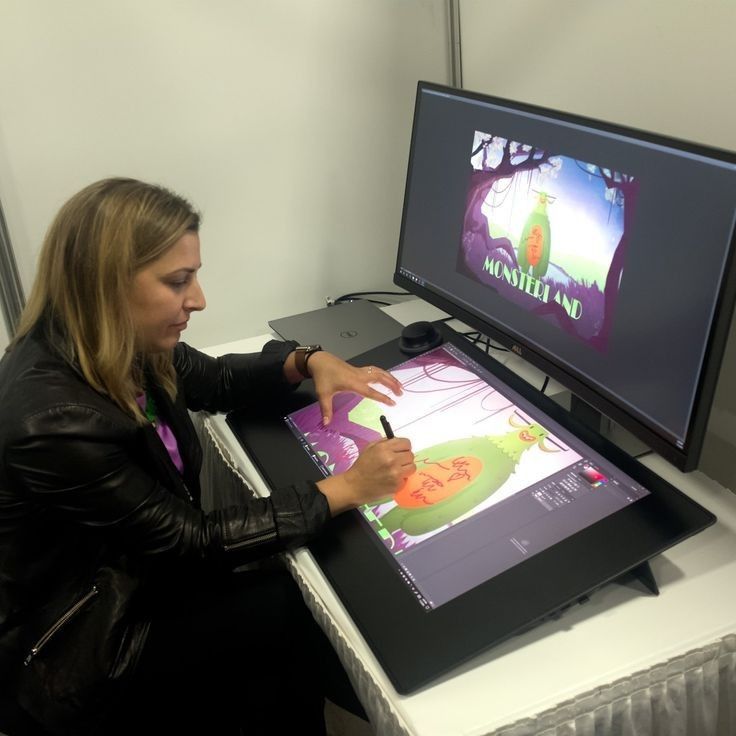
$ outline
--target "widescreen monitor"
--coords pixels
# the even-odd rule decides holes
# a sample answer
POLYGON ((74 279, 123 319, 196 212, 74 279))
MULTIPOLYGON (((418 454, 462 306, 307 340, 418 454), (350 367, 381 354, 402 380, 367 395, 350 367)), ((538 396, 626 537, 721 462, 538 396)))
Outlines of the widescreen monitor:
POLYGON ((693 470, 699 457, 736 294, 736 154, 539 107, 420 82, 417 95, 395 282, 505 345, 547 373, 587 403, 619 424, 682 470, 693 470))

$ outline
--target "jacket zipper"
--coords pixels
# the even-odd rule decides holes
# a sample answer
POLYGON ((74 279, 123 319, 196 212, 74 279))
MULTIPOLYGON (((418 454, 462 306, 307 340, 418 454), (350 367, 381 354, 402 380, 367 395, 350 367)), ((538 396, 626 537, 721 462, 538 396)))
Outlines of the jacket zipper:
POLYGON ((268 541, 277 537, 276 530, 262 533, 242 541, 223 545, 224 552, 238 549, 244 547, 248 547, 268 541))
POLYGON ((29 665, 35 656, 39 653, 52 637, 90 601, 99 592, 97 586, 93 585, 90 591, 72 606, 46 631, 31 649, 24 661, 25 666, 29 665))

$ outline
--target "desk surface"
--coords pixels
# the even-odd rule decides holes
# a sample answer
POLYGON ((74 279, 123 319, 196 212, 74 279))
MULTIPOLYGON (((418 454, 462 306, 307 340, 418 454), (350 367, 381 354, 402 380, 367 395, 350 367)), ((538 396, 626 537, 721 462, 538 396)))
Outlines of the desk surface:
MULTIPOLYGON (((392 711, 385 733, 407 733, 434 736, 485 734, 553 707, 580 694, 641 671, 736 632, 736 495, 697 471, 685 475, 654 454, 643 458, 643 463, 717 515, 718 523, 650 561, 662 594, 657 598, 636 588, 612 583, 594 594, 588 602, 565 613, 559 620, 547 622, 481 655, 436 683, 407 697, 397 694, 307 550, 298 550, 293 557, 299 573, 341 638, 356 654, 364 671, 352 676, 366 679, 392 711)), ((258 493, 267 494, 268 488, 220 415, 212 418, 213 429, 258 493)), ((263 335, 204 350, 212 355, 255 351, 272 335, 263 335)), ((431 311, 418 318, 414 306, 403 304, 391 315, 402 322, 435 318, 431 311)), ((525 364, 524 377, 535 385, 542 383, 543 375, 525 364)), ((365 704, 370 716, 373 703, 365 704)))

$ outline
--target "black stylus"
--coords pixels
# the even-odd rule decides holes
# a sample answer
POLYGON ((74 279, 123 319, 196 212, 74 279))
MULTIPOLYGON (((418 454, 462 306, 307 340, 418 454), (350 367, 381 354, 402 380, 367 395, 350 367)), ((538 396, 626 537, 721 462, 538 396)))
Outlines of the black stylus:
POLYGON ((380 420, 385 434, 387 439, 394 439, 394 434, 392 428, 388 420, 384 415, 380 415, 380 420))

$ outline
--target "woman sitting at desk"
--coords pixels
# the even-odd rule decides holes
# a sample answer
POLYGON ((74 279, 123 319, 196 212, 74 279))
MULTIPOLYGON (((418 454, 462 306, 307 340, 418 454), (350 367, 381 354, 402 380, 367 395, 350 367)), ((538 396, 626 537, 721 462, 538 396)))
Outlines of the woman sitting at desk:
POLYGON ((204 513, 199 506, 199 475, 202 452, 186 410, 226 411, 268 394, 277 395, 311 375, 327 419, 335 392, 350 390, 389 404, 392 400, 369 385, 377 382, 399 395, 402 387, 387 371, 354 367, 323 351, 301 356, 294 343, 271 341, 260 354, 210 358, 178 341, 192 313, 206 307, 197 274, 200 267, 199 216, 185 200, 165 189, 129 179, 108 179, 89 186, 66 202, 47 233, 34 286, 15 338, 0 364, 0 728, 9 708, 24 724, 18 733, 188 733, 209 734, 323 732, 323 697, 330 682, 354 699, 336 657, 312 619, 289 575, 273 569, 232 572, 234 568, 311 540, 335 514, 392 494, 415 469, 408 439, 382 440, 368 447, 349 471, 315 483, 303 482, 236 506, 204 513))

